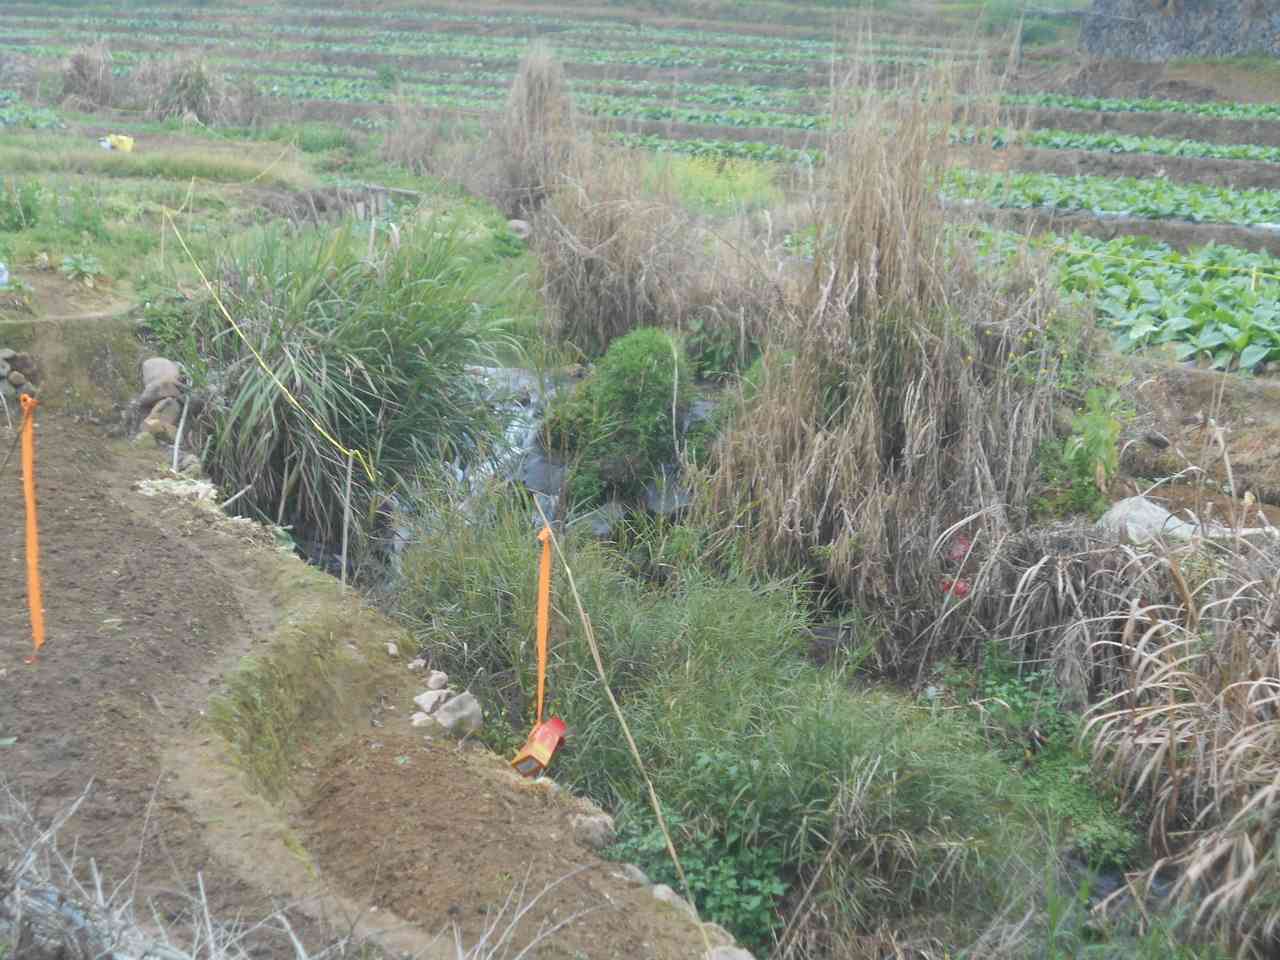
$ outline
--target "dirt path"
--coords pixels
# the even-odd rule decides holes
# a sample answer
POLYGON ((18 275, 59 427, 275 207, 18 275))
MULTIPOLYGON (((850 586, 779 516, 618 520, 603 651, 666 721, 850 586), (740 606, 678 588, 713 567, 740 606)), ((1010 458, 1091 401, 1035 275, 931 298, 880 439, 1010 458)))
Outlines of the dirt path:
MULTIPOLYGON (((332 723, 301 739, 294 787, 278 806, 253 792, 205 717, 210 699, 246 654, 265 655, 277 637, 309 615, 336 618, 347 608, 361 611, 340 628, 380 652, 396 628, 339 591, 335 582, 279 551, 264 528, 228 520, 175 497, 144 497, 137 480, 164 475, 160 452, 116 442, 64 415, 47 413, 37 421, 37 474, 48 642, 37 664, 23 664, 29 648, 20 472, 16 456, 0 475, 0 600, 6 613, 0 633, 0 740, 17 739, 0 750, 0 777, 46 819, 93 785, 89 798, 64 835, 112 881, 136 883, 138 900, 153 900, 165 921, 181 921, 197 875, 202 876, 214 916, 258 919, 282 907, 311 948, 343 935, 372 937, 390 951, 428 958, 455 956, 439 931, 456 924, 472 944, 515 886, 530 899, 547 884, 568 876, 516 929, 518 945, 570 915, 585 914, 536 952, 535 956, 648 957, 665 960, 701 955, 703 939, 690 919, 572 842, 572 798, 526 786, 480 746, 426 741, 407 725, 415 682, 399 660, 378 667, 400 679, 379 686, 377 720, 368 703, 355 702, 344 734, 334 738, 332 723)), ((255 957, 294 957, 280 932, 262 931, 255 957)))

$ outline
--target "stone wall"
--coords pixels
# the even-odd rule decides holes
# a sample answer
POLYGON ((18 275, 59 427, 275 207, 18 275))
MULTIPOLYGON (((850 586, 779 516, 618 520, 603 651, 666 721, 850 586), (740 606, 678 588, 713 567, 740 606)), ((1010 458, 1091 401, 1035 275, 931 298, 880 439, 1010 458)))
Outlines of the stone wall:
POLYGON ((1093 0, 1093 5, 1083 21, 1082 46, 1091 55, 1147 61, 1161 61, 1177 57, 1218 57, 1262 54, 1280 57, 1280 0, 1093 0))

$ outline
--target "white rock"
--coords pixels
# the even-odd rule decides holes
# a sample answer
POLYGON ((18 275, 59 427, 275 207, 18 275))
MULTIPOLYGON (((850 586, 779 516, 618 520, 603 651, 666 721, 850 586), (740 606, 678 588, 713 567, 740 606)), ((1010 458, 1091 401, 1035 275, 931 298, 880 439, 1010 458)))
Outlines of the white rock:
POLYGON ((414 703, 419 707, 421 711, 429 715, 435 713, 449 698, 450 692, 446 690, 428 690, 414 698, 414 703))
POLYGON ((596 814, 576 814, 571 817, 570 821, 575 841, 586 848, 597 851, 602 851, 613 843, 616 833, 613 818, 603 812, 596 814))
POLYGON ((421 658, 416 658, 408 663, 408 670, 415 672, 420 672, 426 668, 426 661, 421 658))
POLYGON ((175 382, 181 379, 181 369, 177 364, 170 360, 160 357, 153 357, 143 361, 141 373, 144 387, 154 383, 169 382, 175 382))
POLYGON ((648 876, 641 868, 634 864, 626 863, 621 866, 620 870, 623 877, 627 880, 637 884, 648 885, 650 881, 648 876))
POLYGON ((447 687, 449 679, 448 675, 442 671, 433 670, 427 675, 426 684, 428 690, 441 690, 447 687))
POLYGON ((445 703, 435 714, 436 720, 449 731, 456 735, 466 735, 479 730, 483 723, 483 711, 479 702, 470 692, 464 692, 445 703))
POLYGON ((428 714, 421 712, 416 712, 410 716, 411 726, 415 727, 434 726, 438 726, 437 722, 428 714))
POLYGON ((754 955, 739 946, 721 946, 715 947, 704 955, 704 960, 755 960, 754 955))
POLYGON ((664 884, 656 884, 651 891, 655 899, 668 904, 696 918, 696 912, 693 907, 669 886, 664 884))
POLYGON ((711 942, 714 946, 731 947, 736 946, 736 940, 727 930, 718 924, 713 922, 704 922, 701 927, 711 942))
POLYGON ((399 650, 398 646, 395 642, 389 641, 386 644, 386 651, 389 656, 395 658, 399 656, 399 650))
POLYGON ((1131 543, 1140 543, 1162 536, 1180 540, 1190 539, 1196 531, 1196 526, 1176 517, 1167 510, 1145 497, 1135 496, 1116 502, 1099 520, 1097 526, 1131 543))

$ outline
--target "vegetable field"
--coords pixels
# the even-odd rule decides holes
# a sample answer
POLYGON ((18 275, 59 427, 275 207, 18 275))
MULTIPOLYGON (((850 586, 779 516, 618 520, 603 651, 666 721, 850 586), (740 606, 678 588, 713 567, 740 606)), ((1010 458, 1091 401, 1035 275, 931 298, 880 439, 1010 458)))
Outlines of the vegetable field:
MULTIPOLYGON (((491 116, 501 109, 520 57, 532 41, 546 42, 563 62, 579 113, 603 129, 619 148, 736 163, 756 163, 778 171, 777 181, 823 164, 826 138, 848 120, 832 88, 873 84, 892 97, 923 72, 943 68, 963 77, 1001 74, 1011 69, 1008 26, 995 19, 996 5, 926 5, 926 16, 895 16, 896 3, 877 4, 878 13, 855 23, 826 7, 791 5, 770 21, 688 10, 681 16, 633 16, 608 7, 582 12, 552 5, 506 4, 472 11, 446 4, 304 8, 291 3, 130 3, 123 8, 87 1, 65 5, 9 4, 0 10, 0 46, 37 76, 52 77, 75 51, 93 43, 109 49, 112 77, 123 83, 160 55, 192 53, 234 83, 253 90, 282 115, 295 111, 380 133, 392 130, 397 104, 407 103, 444 115, 491 116)), ((1000 84, 991 124, 953 132, 958 159, 940 187, 950 202, 966 207, 1071 211, 1109 221, 1130 218, 1271 228, 1280 222, 1280 103, 1196 96, 1089 94, 1015 82, 1000 84), (1090 157, 1107 158, 1106 176, 1091 175, 1090 157), (1175 178, 1158 170, 1162 157, 1178 164, 1175 178), (1066 159, 1078 158, 1080 175, 1063 175, 1066 159), (1200 164, 1212 165, 1212 176, 1196 179, 1200 164), (1123 176, 1129 158, 1141 175, 1123 176)), ((1182 252, 1124 236, 1107 243, 1075 237, 1070 248, 1090 254, 1055 254, 1065 290, 1093 299, 1131 347, 1171 341, 1181 350, 1211 355, 1215 363, 1251 367, 1279 360, 1268 299, 1276 289, 1256 278, 1277 272, 1248 250, 1182 252)), ((34 83, 34 96, 0 95, 0 129, 35 129, 57 125, 55 80, 34 83)), ((1041 25, 1022 31, 1033 44, 1041 25)))

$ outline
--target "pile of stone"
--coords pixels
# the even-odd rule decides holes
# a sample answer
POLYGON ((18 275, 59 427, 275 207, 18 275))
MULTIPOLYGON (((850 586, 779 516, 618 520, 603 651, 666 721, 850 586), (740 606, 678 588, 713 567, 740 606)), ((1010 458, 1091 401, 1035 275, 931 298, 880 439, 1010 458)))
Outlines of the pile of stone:
POLYGON ((185 386, 181 367, 176 363, 163 357, 153 357, 143 362, 142 367, 143 390, 135 402, 141 418, 141 434, 156 437, 157 442, 170 442, 175 439, 181 416, 185 386))
POLYGON ((6 401, 27 394, 34 395, 40 381, 38 365, 31 354, 7 348, 0 348, 0 394, 6 401))
MULTIPOLYGON (((442 671, 432 670, 426 673, 425 690, 413 699, 417 709, 410 717, 410 724, 416 728, 424 728, 429 732, 436 731, 461 737, 476 733, 483 725, 483 710, 477 698, 468 691, 459 693, 449 686, 449 676, 442 671)), ((409 664, 411 670, 424 671, 426 666, 425 660, 417 659, 409 664)))

